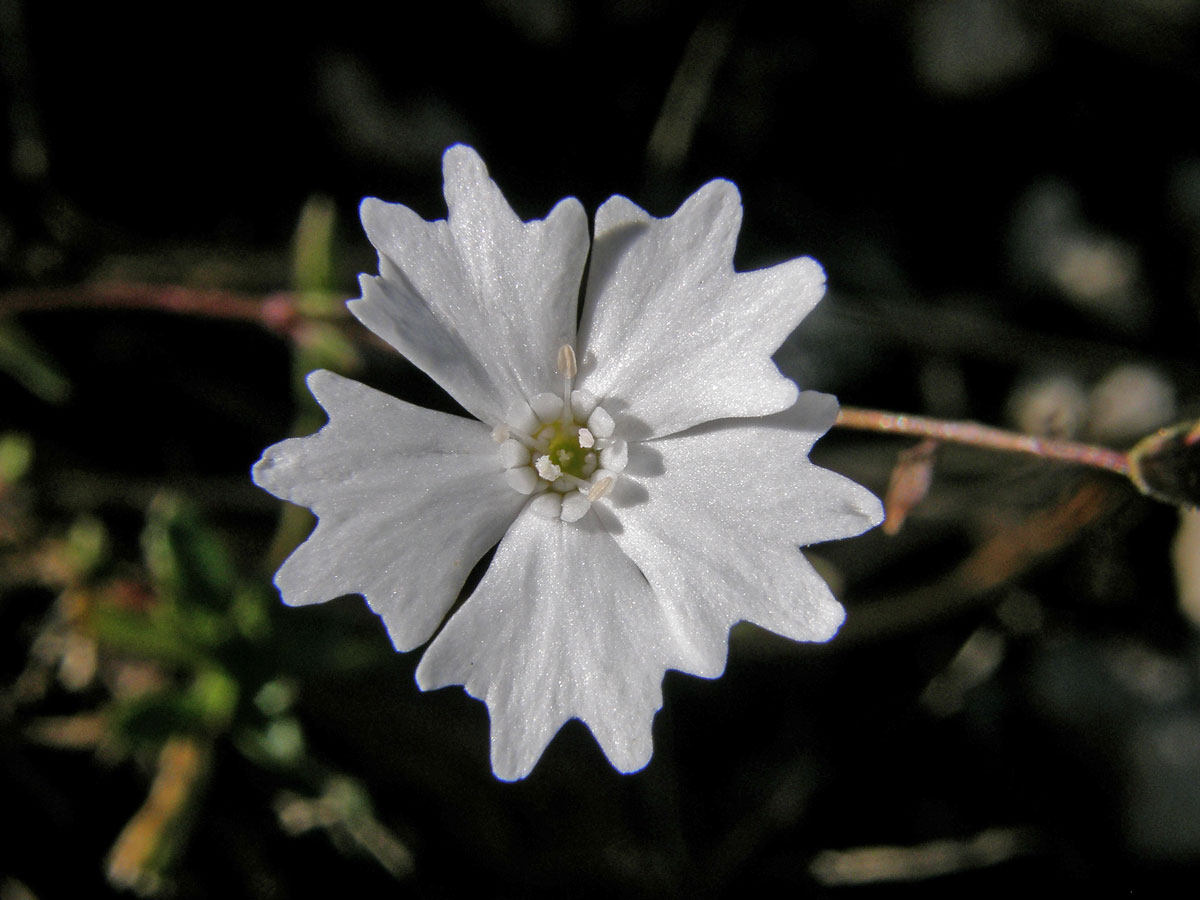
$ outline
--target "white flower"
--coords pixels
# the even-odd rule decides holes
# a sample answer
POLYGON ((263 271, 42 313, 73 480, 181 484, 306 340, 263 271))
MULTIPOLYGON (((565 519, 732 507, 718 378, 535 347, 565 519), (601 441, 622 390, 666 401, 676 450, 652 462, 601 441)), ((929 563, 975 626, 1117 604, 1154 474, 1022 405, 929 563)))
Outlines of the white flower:
POLYGON ((563 199, 544 220, 523 222, 514 214, 473 149, 455 145, 443 157, 448 219, 428 223, 404 206, 365 199, 360 215, 379 256, 380 275, 361 277, 362 298, 348 303, 356 318, 429 374, 479 422, 419 408, 327 371, 312 372, 307 383, 331 419, 318 433, 269 447, 252 472, 258 486, 317 513, 318 527, 274 578, 286 604, 303 605, 357 592, 381 616, 398 651, 414 649, 433 637, 475 563, 499 541, 494 558, 477 588, 434 638, 416 671, 422 690, 458 684, 489 706, 493 772, 506 781, 527 776, 556 731, 573 716, 586 723, 617 770, 643 768, 652 754, 651 727, 667 668, 714 679, 724 670, 730 626, 743 619, 795 640, 828 640, 842 623, 843 610, 797 547, 858 534, 881 521, 879 500, 849 479, 812 465, 806 454, 837 417, 834 397, 799 390, 774 366, 770 356, 824 293, 823 270, 807 257, 746 274, 731 264, 742 213, 737 188, 726 180, 707 183, 670 218, 655 219, 624 197, 613 196, 597 213, 579 332, 576 303, 589 249, 586 215, 575 198, 563 199))

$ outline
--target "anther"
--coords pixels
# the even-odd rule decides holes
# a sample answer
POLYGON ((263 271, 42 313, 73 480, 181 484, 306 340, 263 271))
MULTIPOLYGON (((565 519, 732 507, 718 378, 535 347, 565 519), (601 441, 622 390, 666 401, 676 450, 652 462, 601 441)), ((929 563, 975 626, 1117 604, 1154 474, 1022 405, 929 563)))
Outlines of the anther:
POLYGON ((597 482, 591 487, 586 496, 587 500, 591 502, 601 499, 611 493, 615 483, 614 476, 606 476, 597 482))
POLYGON ((595 446, 595 439, 591 432, 585 426, 578 429, 578 439, 580 448, 589 449, 595 446))
POLYGON ((563 475, 561 468, 552 461, 548 455, 541 455, 535 462, 535 467, 539 476, 547 481, 553 482, 563 475))
POLYGON ((573 379, 577 373, 577 362, 575 353, 573 349, 570 345, 565 344, 558 350, 557 361, 557 369, 558 373, 569 379, 573 379))

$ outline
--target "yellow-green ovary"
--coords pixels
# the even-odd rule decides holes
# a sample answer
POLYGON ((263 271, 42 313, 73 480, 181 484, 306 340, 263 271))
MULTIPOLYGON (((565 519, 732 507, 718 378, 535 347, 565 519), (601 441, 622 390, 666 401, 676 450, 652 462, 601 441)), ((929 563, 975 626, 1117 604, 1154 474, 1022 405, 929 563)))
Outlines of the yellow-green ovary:
POLYGON ((560 423, 554 423, 544 427, 537 435, 539 442, 547 438, 551 439, 546 453, 552 463, 560 467, 563 473, 579 478, 587 478, 596 468, 596 458, 595 451, 581 447, 579 441, 579 426, 574 424, 566 428, 560 423))

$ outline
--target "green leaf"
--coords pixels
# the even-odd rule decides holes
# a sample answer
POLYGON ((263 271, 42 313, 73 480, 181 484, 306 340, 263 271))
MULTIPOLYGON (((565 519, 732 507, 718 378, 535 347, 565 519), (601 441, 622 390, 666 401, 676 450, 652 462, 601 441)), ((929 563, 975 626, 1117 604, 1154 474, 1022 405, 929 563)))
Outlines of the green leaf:
POLYGON ((0 485, 12 484, 23 478, 29 471, 32 466, 34 451, 32 438, 24 434, 9 432, 0 435, 0 485))
POLYGON ((293 242, 293 285, 302 298, 318 306, 318 310, 305 310, 309 315, 321 313, 319 307, 336 301, 333 295, 334 267, 334 257, 333 253, 336 213, 332 200, 326 196, 314 195, 307 200, 301 211, 293 242))
POLYGON ((232 602, 236 580, 236 571, 225 547, 217 533, 204 523, 194 508, 177 497, 161 494, 151 504, 142 538, 145 560, 156 589, 165 600, 186 606, 194 604, 224 611, 232 602))
POLYGON ((14 321, 0 321, 0 371, 5 371, 27 390, 42 400, 57 404, 65 402, 71 392, 70 382, 57 368, 52 361, 14 321))

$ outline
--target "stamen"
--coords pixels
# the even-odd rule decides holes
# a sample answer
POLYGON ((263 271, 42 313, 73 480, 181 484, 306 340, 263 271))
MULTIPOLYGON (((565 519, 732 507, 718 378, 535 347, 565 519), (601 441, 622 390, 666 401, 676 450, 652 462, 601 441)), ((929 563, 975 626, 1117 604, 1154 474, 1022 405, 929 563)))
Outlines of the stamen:
POLYGON ((553 482, 563 475, 561 468, 552 461, 548 455, 541 455, 535 462, 535 467, 539 476, 545 480, 553 482))
POLYGON ((493 428, 492 438, 502 445, 500 452, 506 479, 515 491, 532 496, 528 507, 538 515, 571 523, 585 516, 592 502, 609 496, 628 461, 628 445, 624 440, 612 437, 617 423, 589 391, 571 389, 579 368, 573 346, 565 344, 557 351, 556 368, 563 380, 561 394, 546 392, 515 403, 504 422, 493 428))
POLYGON ((559 350, 557 360, 557 370, 563 377, 561 413, 560 419, 564 425, 569 425, 572 420, 572 410, 571 397, 574 377, 577 373, 577 362, 574 350, 570 345, 564 344, 559 350))
POLYGON ((573 379, 577 373, 577 362, 575 353, 573 349, 570 345, 565 344, 558 350, 557 361, 557 369, 560 374, 569 379, 573 379))
POLYGON ((587 500, 591 502, 601 499, 611 493, 615 483, 615 478, 612 476, 606 476, 597 482, 587 493, 587 500))

